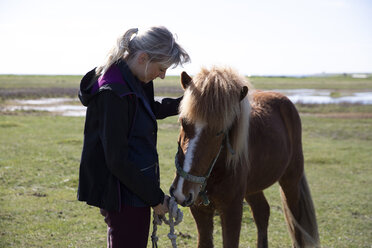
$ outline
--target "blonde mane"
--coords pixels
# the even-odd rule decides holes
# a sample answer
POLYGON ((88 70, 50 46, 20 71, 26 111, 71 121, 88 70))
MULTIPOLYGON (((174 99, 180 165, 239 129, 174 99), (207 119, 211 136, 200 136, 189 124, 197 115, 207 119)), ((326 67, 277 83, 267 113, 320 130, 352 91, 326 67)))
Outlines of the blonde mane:
POLYGON ((250 103, 248 94, 244 99, 240 101, 242 87, 247 86, 250 91, 253 88, 247 80, 232 69, 227 67, 213 67, 209 70, 204 67, 193 79, 191 84, 185 91, 183 99, 180 105, 180 117, 192 123, 198 122, 206 124, 208 128, 215 131, 216 133, 220 131, 229 132, 229 136, 231 144, 236 154, 232 155, 228 152, 227 159, 228 165, 234 166, 240 161, 247 165, 248 157, 248 142, 250 103))

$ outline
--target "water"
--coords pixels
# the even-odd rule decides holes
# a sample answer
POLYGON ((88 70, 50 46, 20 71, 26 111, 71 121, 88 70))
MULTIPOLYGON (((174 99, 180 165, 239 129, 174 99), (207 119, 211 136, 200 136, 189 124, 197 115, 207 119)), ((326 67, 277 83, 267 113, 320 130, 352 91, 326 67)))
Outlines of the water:
POLYGON ((311 104, 339 104, 344 103, 353 104, 357 104, 372 105, 372 92, 356 92, 352 93, 348 92, 341 92, 335 93, 341 96, 337 97, 332 96, 332 92, 330 90, 308 89, 291 89, 289 90, 274 90, 272 91, 280 92, 287 96, 293 103, 298 104, 296 103, 311 104))
POLYGON ((9 111, 15 111, 19 110, 28 111, 45 111, 54 113, 59 115, 66 116, 85 116, 86 111, 86 107, 85 107, 80 104, 78 99, 64 98, 40 98, 42 99, 30 100, 15 100, 11 101, 9 105, 4 108, 4 110, 9 111))
MULTIPOLYGON (((332 92, 329 90, 301 89, 292 89, 288 90, 274 90, 272 91, 280 92, 287 96, 293 103, 314 104, 339 104, 343 103, 372 105, 372 92, 356 92, 352 93, 348 92, 338 92, 339 97, 332 97, 332 92)), ((85 116, 86 108, 80 104, 78 99, 64 98, 40 98, 42 99, 30 100, 13 100, 6 106, 1 108, 0 110, 11 111, 22 110, 27 111, 31 110, 36 111, 47 111, 58 115, 67 116, 85 116)), ((160 100, 163 97, 156 97, 156 100, 160 100)))

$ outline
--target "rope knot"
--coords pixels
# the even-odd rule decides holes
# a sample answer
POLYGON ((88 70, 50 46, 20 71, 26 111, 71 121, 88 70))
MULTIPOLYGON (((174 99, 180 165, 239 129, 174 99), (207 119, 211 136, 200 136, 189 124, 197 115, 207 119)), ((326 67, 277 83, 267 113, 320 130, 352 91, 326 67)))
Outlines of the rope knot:
POLYGON ((178 205, 174 197, 170 198, 168 209, 169 207, 169 217, 168 221, 164 216, 161 217, 154 213, 153 216, 153 231, 151 236, 153 247, 157 247, 157 244, 158 238, 156 234, 157 230, 157 225, 161 225, 163 221, 166 225, 169 225, 170 229, 170 231, 168 235, 168 237, 171 241, 172 245, 173 248, 177 248, 176 242, 177 236, 174 231, 174 227, 179 224, 182 220, 183 219, 183 215, 182 211, 178 208, 178 205))
POLYGON ((170 234, 169 232, 168 237, 170 240, 176 240, 177 236, 176 234, 170 234))

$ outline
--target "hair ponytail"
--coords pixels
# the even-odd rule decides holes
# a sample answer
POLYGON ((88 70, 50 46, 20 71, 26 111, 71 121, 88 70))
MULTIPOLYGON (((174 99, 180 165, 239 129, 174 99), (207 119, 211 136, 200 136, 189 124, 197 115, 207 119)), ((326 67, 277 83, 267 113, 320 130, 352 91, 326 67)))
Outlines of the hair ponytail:
POLYGON ((133 35, 138 33, 138 28, 133 28, 126 31, 125 34, 117 39, 117 44, 110 51, 107 56, 107 58, 104 64, 96 68, 96 74, 99 75, 103 74, 107 71, 109 67, 121 58, 124 58, 125 55, 129 53, 129 42, 130 42, 133 35))
POLYGON ((118 39, 118 46, 123 49, 125 50, 123 51, 128 51, 129 53, 129 43, 133 34, 137 34, 138 32, 138 28, 134 28, 130 29, 123 35, 121 39, 118 39))

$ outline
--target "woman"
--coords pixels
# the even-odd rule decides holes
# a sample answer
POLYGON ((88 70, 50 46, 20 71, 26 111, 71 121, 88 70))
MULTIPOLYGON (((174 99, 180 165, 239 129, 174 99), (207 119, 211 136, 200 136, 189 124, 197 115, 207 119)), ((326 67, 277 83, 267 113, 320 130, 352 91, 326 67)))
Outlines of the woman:
POLYGON ((87 73, 81 81, 79 97, 83 105, 87 106, 83 148, 80 166, 78 200, 87 202, 87 204, 101 208, 101 212, 108 226, 108 247, 146 247, 148 239, 151 206, 156 214, 163 215, 168 211, 167 202, 168 197, 160 190, 158 156, 156 148, 157 132, 157 124, 156 120, 177 114, 181 98, 175 99, 166 98, 159 102, 154 102, 153 80, 158 77, 164 79, 167 69, 171 66, 176 66, 190 61, 189 55, 185 51, 174 39, 173 35, 164 27, 153 27, 142 34, 138 34, 138 29, 129 29, 123 36, 118 39, 116 46, 109 52, 107 61, 101 66, 87 73))

